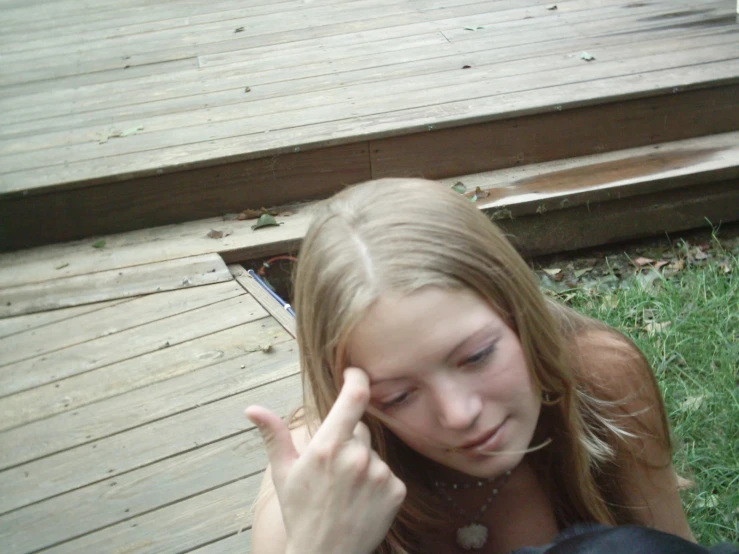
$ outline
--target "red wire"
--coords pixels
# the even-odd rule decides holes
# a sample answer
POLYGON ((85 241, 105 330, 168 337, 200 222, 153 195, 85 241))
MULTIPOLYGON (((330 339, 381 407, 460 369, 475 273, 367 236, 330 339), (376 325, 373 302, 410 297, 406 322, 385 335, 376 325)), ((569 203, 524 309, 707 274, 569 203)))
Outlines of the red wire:
POLYGON ((277 261, 284 260, 295 262, 297 262, 297 258, 292 256, 287 256, 283 255, 281 256, 277 256, 270 259, 264 262, 257 272, 260 276, 264 276, 266 270, 272 263, 277 261))

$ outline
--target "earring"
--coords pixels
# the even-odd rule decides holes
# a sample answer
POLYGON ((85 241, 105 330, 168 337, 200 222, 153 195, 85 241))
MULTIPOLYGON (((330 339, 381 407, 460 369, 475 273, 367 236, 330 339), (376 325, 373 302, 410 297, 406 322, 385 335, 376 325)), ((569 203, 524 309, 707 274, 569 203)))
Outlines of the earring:
POLYGON ((543 401, 546 405, 547 404, 551 402, 549 392, 547 391, 543 391, 543 401))

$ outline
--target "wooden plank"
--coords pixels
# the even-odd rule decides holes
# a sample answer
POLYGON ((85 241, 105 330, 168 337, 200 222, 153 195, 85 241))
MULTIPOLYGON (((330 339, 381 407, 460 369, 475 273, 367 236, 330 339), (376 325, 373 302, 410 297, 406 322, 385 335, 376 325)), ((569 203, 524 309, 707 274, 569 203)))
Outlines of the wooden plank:
MULTIPOLYGON (((283 414, 300 404, 300 377, 296 374, 261 387, 157 421, 141 427, 0 472, 0 483, 4 492, 2 503, 9 497, 14 505, 26 505, 131 472, 237 435, 253 428, 244 415, 243 408, 254 403, 276 407, 278 412, 283 414)), ((172 499, 156 498, 156 490, 149 490, 147 503, 157 503, 172 499)), ((206 466, 220 481, 217 465, 206 466)), ((169 481, 169 475, 157 472, 160 481, 169 481)), ((126 489, 119 489, 122 497, 126 497, 126 489)))
POLYGON ((123 299, 119 300, 111 301, 51 311, 0 319, 0 338, 4 338, 27 331, 44 327, 51 324, 93 312, 125 302, 131 301, 133 299, 123 299))
MULTIPOLYGON (((85 378, 95 380, 109 373, 111 369, 98 373, 104 368, 110 368, 112 364, 144 355, 159 352, 163 361, 176 354, 174 347, 204 336, 264 317, 268 314, 254 299, 246 294, 238 297, 219 302, 181 314, 57 351, 51 357, 41 356, 5 366, 0 373, 0 395, 14 395, 3 400, 3 412, 9 417, 19 417, 20 413, 36 413, 41 410, 63 411, 77 405, 77 399, 88 391, 80 389, 66 389, 71 382, 63 379, 73 376, 94 373, 85 378), (29 406, 23 404, 23 397, 45 399, 44 405, 29 406), (53 406, 47 406, 52 395, 44 396, 44 389, 37 389, 43 385, 55 390, 53 406)), ((113 381, 130 379, 130 374, 119 374, 113 381)), ((150 377, 143 379, 156 379, 157 375, 155 371, 150 377)), ((109 387, 114 388, 113 383, 108 383, 109 387)), ((186 346, 176 351, 186 350, 186 346)))
MULTIPOLYGON (((219 106, 197 97, 196 106, 208 105, 209 109, 197 115, 191 112, 148 120, 144 130, 134 136, 99 144, 111 131, 109 124, 72 133, 67 142, 60 142, 64 147, 50 148, 46 153, 49 159, 69 151, 69 144, 86 141, 87 158, 96 155, 112 155, 123 152, 126 146, 144 150, 162 144, 172 144, 159 131, 179 129, 201 123, 225 122, 243 116, 243 108, 234 109, 232 105, 236 100, 247 104, 247 109, 263 116, 284 111, 284 96, 288 91, 296 107, 302 108, 331 104, 347 97, 366 98, 368 88, 373 82, 359 86, 343 75, 339 87, 301 80, 297 89, 291 85, 287 91, 283 82, 271 87, 255 86, 254 93, 245 97, 243 84, 227 93, 231 103, 219 106), (325 89, 327 94, 318 95, 316 91, 325 89)), ((476 70, 485 68, 495 72, 496 78, 529 73, 540 73, 543 69, 554 75, 554 69, 565 68, 569 72, 583 65, 578 56, 542 56, 531 58, 525 64, 516 59, 489 69, 484 54, 478 53, 474 62, 476 70)), ((458 68, 462 66, 445 61, 434 71, 423 72, 439 86, 449 83, 475 82, 479 77, 473 72, 459 73, 458 68)), ((428 86, 428 82, 415 77, 414 72, 400 71, 396 79, 390 80, 387 75, 383 77, 387 87, 399 93, 428 86)), ((28 147, 22 147, 26 140, 15 140, 9 145, 3 144, 4 155, 1 159, 6 173, 27 166, 29 158, 25 156, 13 156, 12 152, 22 148, 33 148, 33 140, 28 147)), ((530 37, 517 33, 506 37, 497 34, 491 38, 498 46, 531 42, 530 37)), ((628 44, 610 54, 611 59, 643 57, 651 51, 642 52, 628 44)), ((276 62, 255 57, 254 67, 277 66, 276 62)), ((674 55, 682 49, 693 51, 694 47, 677 43, 668 50, 674 55)), ((58 102, 58 109, 65 113, 75 109, 58 102)), ((409 38, 401 35, 401 40, 390 41, 404 47, 409 38)), ((143 122, 137 114, 138 119, 126 122, 125 126, 135 126, 143 122)), ((282 57, 290 63, 298 63, 294 57, 283 53, 282 57)), ((436 42, 444 42, 443 36, 425 35, 436 42)), ((85 158, 81 151, 79 158, 64 156, 67 162, 85 158)), ((724 41, 733 46, 735 37, 724 37, 724 41)), ((561 27, 554 27, 554 32, 563 37, 561 27)), ((7 117, 10 123, 14 118, 14 112, 8 112, 7 117)), ((451 45, 447 45, 447 52, 457 52, 451 45)), ((47 108, 44 103, 44 111, 54 113, 54 108, 47 108)), ((366 43, 373 48, 380 48, 377 43, 366 43)), ((93 108, 95 101, 83 102, 93 108)), ((241 67, 245 71, 252 72, 254 68, 241 67)), ((605 52, 603 62, 607 61, 609 53, 605 52)), ((335 84, 337 76, 328 79, 335 84)), ((660 48, 652 53, 664 52, 660 48)), ((107 102, 110 95, 103 95, 107 102)), ((624 42, 624 36, 616 39, 624 42)), ((75 98, 75 104, 83 101, 75 98)), ((63 140, 60 134, 56 142, 63 140)), ((30 107, 31 113, 38 108, 30 107)), ((718 52, 712 59, 720 57, 718 52)), ((125 130, 122 125, 119 131, 125 130)), ((36 165, 43 163, 34 161, 36 165)))
POLYGON ((287 312, 287 310, 271 295, 240 265, 230 265, 229 270, 240 285, 262 305, 283 327, 292 337, 297 337, 295 318, 287 312))
POLYGON ((251 529, 247 529, 242 532, 231 535, 202 547, 192 551, 197 554, 249 554, 252 552, 251 547, 251 529))
MULTIPOLYGON (((225 70, 207 66, 195 77, 181 73, 159 76, 155 83, 158 98, 169 83, 181 86, 193 81, 202 90, 202 81, 227 78, 249 73, 249 86, 260 85, 258 73, 266 67, 282 71, 282 81, 286 77, 284 69, 291 68, 302 70, 307 63, 320 62, 320 66, 331 72, 336 71, 335 64, 350 54, 363 53, 372 54, 398 42, 419 40, 424 36, 430 38, 436 36, 440 42, 436 48, 446 47, 455 54, 471 48, 478 51, 485 47, 489 48, 496 44, 505 44, 507 50, 520 43, 527 44, 557 37, 577 37, 580 43, 574 50, 582 49, 585 37, 575 34, 568 26, 563 26, 554 13, 539 7, 547 16, 541 19, 513 22, 526 25, 527 32, 524 36, 518 28, 498 27, 494 35, 479 33, 479 38, 464 48, 449 44, 439 31, 418 22, 414 15, 401 30, 396 16, 381 19, 387 23, 366 40, 358 43, 359 51, 347 48, 347 40, 357 41, 362 37, 356 33, 364 27, 355 29, 340 27, 343 33, 322 40, 302 41, 293 45, 285 45, 276 52, 274 47, 265 45, 263 37, 255 37, 254 47, 238 55, 237 63, 229 63, 225 70), (332 64, 325 63, 327 58, 331 58, 332 64)), ((35 112, 47 114, 89 111, 105 103, 131 102, 138 98, 151 101, 151 95, 141 93, 149 88, 132 80, 125 86, 131 87, 130 94, 123 94, 124 101, 118 96, 124 92, 117 89, 111 94, 101 93, 84 102, 80 87, 38 91, 38 97, 26 94, 0 102, 5 111, 8 123, 31 118, 35 112), (70 102, 53 102, 59 95, 68 97, 70 102)), ((463 33, 465 25, 474 25, 473 19, 448 18, 436 22, 438 27, 453 26, 463 33)), ((450 15, 448 8, 431 13, 426 13, 424 19, 439 19, 450 15)), ((508 9, 509 17, 521 19, 525 11, 508 9)), ((590 3, 576 0, 570 3, 587 8, 590 3)), ((485 4, 473 4, 474 13, 479 12, 485 4)), ((215 106, 212 102, 206 100, 198 105, 215 106)), ((285 33, 286 39, 296 40, 291 33, 285 33)), ((337 25, 327 25, 336 34, 337 25)), ((243 92, 243 76, 238 88, 243 92)), ((361 20, 361 26, 367 26, 367 20, 361 20)), ((237 98, 246 100, 243 94, 237 94, 237 98)), ((627 20, 635 18, 628 15, 627 20)))
POLYGON ((7 317, 142 295, 156 292, 193 287, 228 281, 233 278, 221 258, 215 254, 206 254, 112 271, 100 272, 21 286, 5 290, 0 308, 0 317, 7 317))
MULTIPOLYGON (((92 204, 97 204, 102 210, 95 219, 103 234, 132 229, 130 224, 136 220, 139 227, 149 227, 211 216, 215 213, 233 213, 249 207, 272 206, 278 198, 280 203, 317 198, 329 195, 347 184, 368 180, 370 176, 369 158, 366 145, 360 143, 308 152, 268 157, 220 166, 216 169, 204 168, 167 174, 167 180, 149 178, 135 182, 125 181, 113 186, 96 187, 86 190, 80 197, 80 191, 70 190, 60 196, 55 194, 43 197, 44 210, 54 210, 64 205, 59 217, 51 221, 46 219, 43 227, 35 226, 29 235, 30 227, 14 219, 22 214, 16 210, 24 210, 25 218, 30 216, 24 201, 0 202, 0 218, 14 224, 5 228, 5 236, 0 234, 0 252, 29 239, 38 244, 89 236, 89 227, 70 233, 77 224, 90 219, 85 217, 92 204), (177 182, 177 196, 182 201, 171 203, 172 191, 170 184, 177 182), (153 213, 149 206, 165 202, 167 207, 153 213), (206 190, 202 184, 209 183, 206 190)), ((250 227, 251 223, 239 222, 244 227, 250 227)), ((215 228, 220 229, 226 225, 218 224, 215 228)), ((272 232, 266 229, 259 234, 272 232)))
POLYGON ((139 553, 155 552, 165 554, 182 552, 212 542, 225 534, 248 530, 251 519, 251 508, 257 496, 263 476, 261 472, 254 475, 145 515, 130 520, 59 546, 51 548, 47 552, 55 554, 72 553, 76 554, 82 551, 97 551, 110 547, 116 552, 139 553))
MULTIPOLYGON (((361 69, 339 72, 341 63, 353 59, 335 60, 330 72, 301 78, 297 81, 284 83, 285 72, 279 68, 249 75, 249 106, 261 102, 259 113, 279 109, 277 101, 293 95, 326 91, 369 83, 383 83, 393 78, 425 78, 459 68, 469 61, 478 70, 494 72, 497 77, 528 74, 557 67, 576 71, 582 63, 581 57, 572 55, 573 50, 582 46, 582 38, 554 42, 546 47, 547 55, 541 56, 541 44, 528 42, 518 47, 492 49, 488 43, 484 51, 460 53, 455 45, 443 43, 432 49, 426 45, 401 51, 379 52, 365 58, 361 69)), ((211 123, 233 116, 233 105, 244 102, 244 77, 238 72, 217 81, 225 90, 202 93, 203 81, 184 78, 169 88, 158 85, 158 100, 151 101, 151 94, 147 94, 145 103, 132 104, 138 95, 132 89, 127 98, 131 105, 122 105, 115 95, 106 93, 104 87, 91 87, 90 93, 75 98, 75 103, 85 101, 86 108, 95 112, 76 112, 71 116, 54 116, 40 120, 5 126, 6 139, 0 142, 0 155, 99 141, 111 134, 110 117, 124 117, 117 129, 133 128, 144 120, 146 133, 177 128, 193 123, 193 110, 208 105, 207 118, 211 123), (18 129, 41 128, 45 131, 41 134, 14 136, 18 129)), ((700 32, 687 35, 659 37, 634 44, 632 37, 619 35, 590 45, 591 50, 596 47, 599 61, 608 61, 734 43, 738 37, 734 34, 700 32)), ((297 70, 307 74, 314 73, 325 64, 309 64, 297 70)), ((138 79, 129 83, 139 89, 148 89, 138 79)), ((64 101, 57 104, 60 110, 71 112, 64 101)), ((506 41, 506 36, 495 36, 502 45, 506 41)), ((409 38, 403 43, 410 47, 415 39, 409 38)), ((548 35, 543 32, 536 38, 543 41, 548 35)), ((49 111, 39 105, 38 110, 49 111)))
MULTIPOLYGON (((497 105, 480 116, 490 120, 525 112, 550 110, 557 106, 567 108, 582 105, 586 96, 599 103, 634 95, 653 96, 658 91, 650 90, 649 82, 657 82, 660 89, 703 87, 710 81, 730 82, 739 78, 738 59, 715 60, 737 56, 735 47, 703 48, 675 57, 668 53, 645 58, 585 65, 576 73, 563 74, 562 70, 542 71, 535 75, 505 77, 498 80, 492 95, 489 79, 464 71, 439 77, 448 84, 426 82, 423 89, 414 79, 400 80, 395 87, 378 94, 375 86, 370 86, 360 105, 346 99, 331 106, 320 105, 300 110, 300 127, 283 131, 263 132, 295 124, 296 114, 286 111, 280 115, 257 116, 249 119, 249 128, 254 134, 242 135, 246 120, 234 119, 204 128, 199 124, 178 130, 179 142, 190 142, 186 148, 178 147, 146 150, 170 131, 139 136, 136 141, 78 146, 66 166, 56 166, 55 172, 43 168, 0 174, 2 189, 8 196, 21 194, 32 178, 36 192, 51 184, 49 175, 54 174, 57 185, 85 179, 90 184, 102 181, 100 176, 115 172, 114 166, 130 168, 129 177, 161 166, 165 151, 172 154, 168 165, 173 171, 177 166, 177 159, 187 154, 187 167, 195 167, 199 158, 213 149, 211 143, 202 142, 203 135, 217 141, 225 158, 231 153, 229 145, 237 133, 240 156, 268 155, 275 152, 271 147, 291 137, 289 144, 310 142, 311 130, 323 129, 324 140, 310 147, 333 142, 340 137, 357 139, 357 127, 370 136, 384 132, 400 134, 410 131, 407 119, 413 120, 413 114, 421 112, 434 129, 451 123, 447 111, 455 112, 461 104, 469 111, 478 110, 481 105, 497 105), (89 164, 84 158, 105 155, 99 164, 89 164), (249 151, 249 142, 258 140, 261 152, 249 151), (541 87, 550 77, 556 77, 561 84, 541 87), (325 140, 328 129, 337 139, 325 140), (368 127, 357 123, 370 122, 368 127), (447 100, 438 105, 440 98, 447 100), (532 103, 531 97, 540 99, 532 103)), ((55 149, 47 149, 44 156, 51 156, 55 149)), ((52 155, 48 160, 58 162, 52 155)))
POLYGON ((226 219, 220 217, 185 223, 144 229, 105 237, 107 247, 99 254, 89 247, 90 241, 83 241, 0 254, 0 289, 32 283, 42 282, 58 277, 69 277, 100 271, 105 271, 209 253, 222 252, 227 263, 274 254, 296 250, 297 245, 304 235, 311 217, 310 205, 287 207, 294 215, 275 217, 281 226, 263 228, 256 231, 251 228, 255 221, 240 221, 233 217, 226 219), (207 234, 214 229, 224 233, 223 239, 208 239, 207 234), (60 270, 56 268, 68 263, 60 270))
MULTIPOLYGON (((129 360, 116 365, 116 369, 126 372, 120 378, 114 370, 101 370, 100 381, 81 376, 73 378, 73 384, 87 387, 76 396, 74 405, 65 411, 49 415, 48 419, 40 420, 2 432, 0 439, 3 445, 14 448, 0 454, 0 466, 11 467, 101 439, 118 432, 156 420, 176 412, 194 397, 188 386, 200 379, 199 373, 221 375, 230 370, 238 374, 232 378, 235 389, 251 370, 263 372, 268 376, 269 372, 256 362, 263 356, 253 356, 261 344, 279 345, 285 337, 275 330, 277 324, 268 318, 252 322, 193 341, 188 347, 175 349, 171 361, 159 354, 141 357, 140 366, 129 360), (131 416, 129 421, 111 411, 122 403, 124 398, 141 399, 151 387, 151 395, 167 395, 168 386, 181 391, 187 396, 181 400, 170 400, 171 406, 139 406, 141 414, 131 416), (91 413, 100 417, 100 421, 82 419, 91 413), (56 428, 70 432, 67 436, 55 435, 56 428), (39 440, 28 441, 30 435, 39 440), (250 370, 241 369, 249 363, 250 370), (103 387, 106 380, 111 389, 103 387)), ((222 390, 224 383, 217 377, 211 388, 207 388, 202 401, 195 399, 194 406, 212 401, 222 390)), ((264 356, 266 365, 281 360, 283 355, 296 356, 287 345, 288 354, 271 357, 264 356)), ((41 400, 49 404, 48 396, 40 395, 41 400)), ((122 413, 131 413, 128 408, 122 413)), ((0 408, 6 404, 0 401, 0 408)))
POLYGON ((477 201, 479 208, 494 214, 496 209, 504 209, 513 217, 544 213, 554 210, 648 194, 678 188, 739 178, 739 132, 734 132, 669 143, 525 166, 446 179, 441 182, 449 186, 462 181, 470 192, 479 187, 487 191, 490 195, 477 201))
MULTIPOLYGON (((212 403, 219 404, 237 393, 244 402, 252 402, 254 395, 262 395, 261 389, 285 392, 282 397, 271 402, 284 415, 300 404, 300 386, 287 389, 276 383, 287 377, 296 376, 298 369, 296 345, 291 341, 275 345, 275 350, 269 355, 258 353, 241 358, 250 367, 246 370, 234 371, 235 359, 230 371, 222 364, 195 372, 202 373, 199 384, 208 393, 216 393, 199 402, 195 397, 196 380, 179 378, 172 381, 173 389, 168 393, 163 386, 157 386, 157 392, 150 397, 154 399, 175 399, 177 390, 185 390, 189 397, 186 403, 178 402, 171 408, 161 408, 158 415, 146 418, 138 417, 136 423, 127 428, 122 416, 118 416, 120 429, 113 435, 95 439, 86 439, 64 451, 81 453, 98 444, 94 451, 111 449, 107 446, 110 440, 122 448, 133 448, 133 456, 148 460, 145 448, 129 447, 113 438, 120 435, 131 438, 145 437, 147 425, 171 425, 180 418, 189 418, 188 413, 199 410, 212 403), (212 369, 220 384, 210 387, 205 379, 212 369), (235 386, 233 391, 227 390, 229 379, 235 386)), ((229 445, 219 444, 233 434, 229 425, 227 434, 223 435, 219 421, 210 421, 213 437, 205 435, 197 442, 201 445, 216 442, 214 446, 194 451, 192 456, 181 454, 193 451, 193 443, 187 441, 186 433, 173 439, 183 450, 165 450, 164 463, 170 465, 168 472, 162 473, 162 467, 155 471, 150 470, 151 462, 143 463, 136 476, 130 476, 131 487, 127 487, 117 480, 126 502, 130 517, 176 500, 181 496, 188 496, 236 478, 243 474, 225 474, 219 463, 202 468, 213 474, 214 481, 200 478, 199 471, 185 471, 185 465, 201 464, 209 449, 218 451, 242 443, 244 436, 239 434, 229 445), (143 483, 142 474, 157 476, 168 475, 167 484, 171 489, 164 497, 143 483), (178 478, 187 482, 175 487, 178 478), (172 461, 171 456, 180 457, 172 461)), ((43 476, 30 468, 46 467, 40 458, 7 471, 28 473, 25 485, 22 481, 12 491, 8 490, 0 502, 0 513, 15 511, 55 496, 58 489, 52 490, 36 480, 43 476)), ((71 487, 66 497, 27 511, 20 517, 24 519, 42 519, 49 510, 55 511, 63 504, 86 506, 85 510, 92 509, 96 503, 90 502, 107 484, 93 487, 71 487)), ((77 515, 78 523, 62 529, 63 533, 80 534, 114 523, 124 515, 118 504, 112 511, 110 506, 99 505, 94 515, 87 513, 77 515)), ((75 475, 72 466, 61 465, 52 479, 61 483, 69 479, 78 482, 81 476, 75 475)), ((34 547, 39 548, 61 540, 60 528, 30 540, 42 542, 34 547)), ((117 398, 119 407, 125 398, 132 398, 140 408, 147 408, 139 403, 145 399, 146 390, 117 398)), ((244 418, 243 409, 249 404, 245 404, 238 410, 225 416, 236 425, 244 418)), ((110 420, 113 415, 113 407, 105 407, 111 400, 102 403, 97 411, 110 420)), ((7 439, 4 433, 0 437, 3 447, 17 444, 18 438, 14 436, 7 439)), ((246 468, 236 465, 229 471, 258 471, 264 467, 246 468)), ((57 425, 59 417, 48 420, 48 426, 57 425)), ((95 409, 91 407, 79 416, 94 414, 95 409)), ((101 457, 99 460, 104 466, 112 461, 101 457)), ((110 480, 108 475, 98 472, 103 481, 110 480)), ((0 530, 9 523, 0 518, 0 530)), ((28 429, 26 439, 33 435, 34 429, 28 429)), ((96 421, 88 421, 89 427, 95 427, 96 421)), ((126 412, 133 415, 134 409, 126 408, 126 412)), ((4 479, 4 473, 0 473, 0 480, 4 479)), ((97 477, 90 482, 99 482, 97 477)), ((51 456, 63 455, 55 452, 51 456)))
POLYGON ((514 119, 379 140, 371 143, 373 177, 421 175, 433 179, 517 166, 666 142, 723 131, 733 131, 739 128, 739 86, 729 86, 719 89, 707 89, 678 93, 667 96, 634 100, 569 110, 564 107, 546 114, 527 116, 514 119))
POLYGON ((736 221, 739 216, 739 181, 733 180, 672 190, 607 202, 593 202, 567 210, 557 210, 544 216, 534 215, 511 219, 499 219, 495 222, 505 231, 517 248, 527 257, 579 249, 615 242, 708 226, 709 221, 714 225, 724 222, 736 221))
POLYGON ((121 305, 114 305, 75 317, 73 322, 66 317, 61 324, 51 325, 17 334, 10 338, 0 339, 0 367, 18 361, 48 354, 60 349, 100 338, 195 309, 243 294, 243 287, 232 281, 208 286, 194 287, 138 297, 121 305))

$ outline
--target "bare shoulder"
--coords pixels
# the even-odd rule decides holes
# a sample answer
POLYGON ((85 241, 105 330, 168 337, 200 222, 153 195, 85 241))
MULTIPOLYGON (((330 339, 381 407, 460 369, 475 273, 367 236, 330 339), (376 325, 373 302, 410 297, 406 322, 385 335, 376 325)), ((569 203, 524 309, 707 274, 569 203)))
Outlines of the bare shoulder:
POLYGON ((644 400, 661 402, 661 398, 655 377, 648 361, 640 349, 628 338, 616 330, 605 328, 585 329, 573 337, 574 345, 583 379, 594 388, 606 392, 610 400, 625 400, 641 398, 644 400))
MULTIPOLYGON (((279 502, 273 485, 270 466, 268 465, 265 472, 257 499, 254 505, 254 517, 252 527, 252 551, 261 554, 284 554, 286 546, 286 534, 279 502)), ((301 423, 290 430, 293 442, 298 452, 302 453, 310 442, 310 436, 308 427, 305 423, 301 423)))

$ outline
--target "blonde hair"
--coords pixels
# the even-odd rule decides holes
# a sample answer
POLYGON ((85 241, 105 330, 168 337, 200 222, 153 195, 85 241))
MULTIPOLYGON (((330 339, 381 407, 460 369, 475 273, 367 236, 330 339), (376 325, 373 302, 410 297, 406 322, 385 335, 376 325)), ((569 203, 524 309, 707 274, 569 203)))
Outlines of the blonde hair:
MULTIPOLYGON (((426 286, 472 290, 479 294, 518 335, 534 383, 554 401, 544 406, 553 444, 531 458, 552 498, 557 498, 557 521, 563 526, 579 521, 594 521, 609 524, 631 522, 629 512, 617 508, 623 497, 612 468, 619 463, 615 442, 632 436, 613 414, 613 403, 607 400, 607 392, 585 383, 570 338, 586 329, 606 327, 544 299, 534 274, 498 228, 464 196, 438 183, 412 179, 384 179, 350 187, 319 205, 303 243, 295 275, 295 304, 307 423, 314 425, 326 416, 339 392, 342 371, 347 363, 346 345, 353 329, 376 300, 387 292, 406 294, 426 286)), ((408 488, 407 498, 379 552, 396 554, 415 550, 420 535, 442 522, 420 471, 413 471, 420 457, 374 418, 366 416, 374 447, 408 488)))

